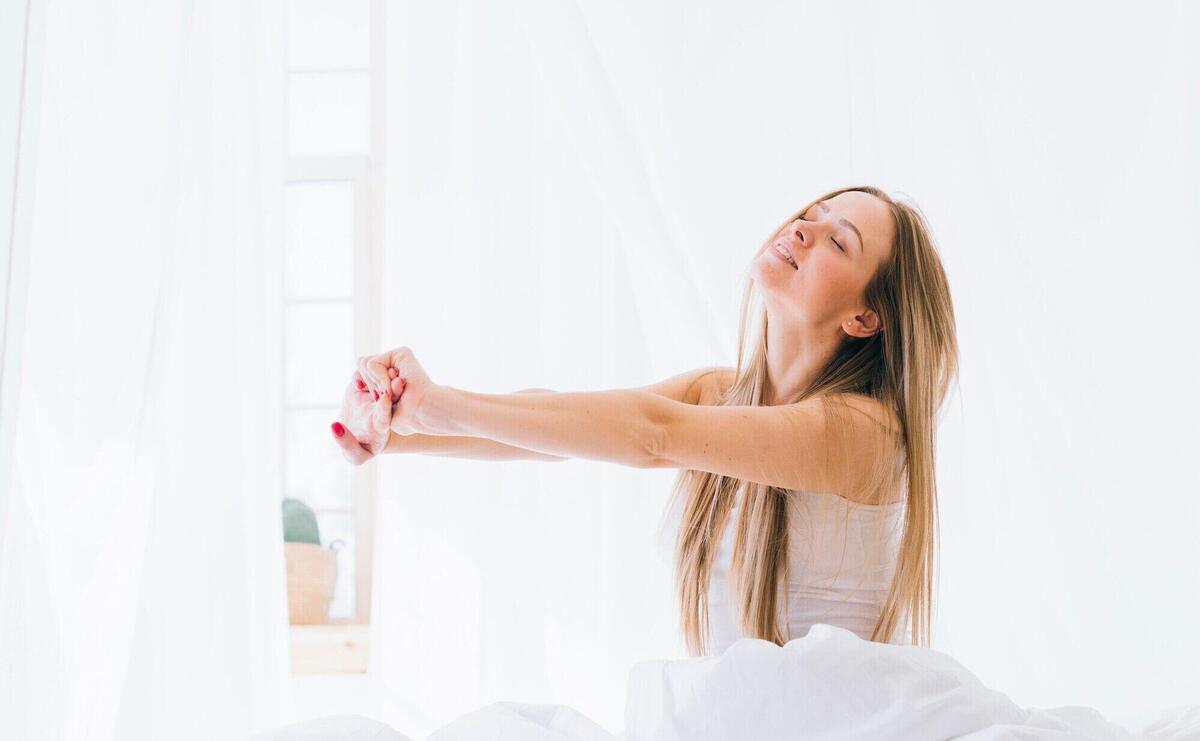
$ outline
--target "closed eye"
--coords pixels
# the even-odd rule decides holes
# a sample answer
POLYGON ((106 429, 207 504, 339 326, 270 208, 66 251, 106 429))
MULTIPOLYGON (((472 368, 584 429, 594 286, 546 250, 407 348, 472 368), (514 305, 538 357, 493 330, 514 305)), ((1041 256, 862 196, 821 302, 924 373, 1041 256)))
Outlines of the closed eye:
MULTIPOLYGON (((837 243, 835 239, 831 235, 830 240, 837 246, 839 250, 845 253, 846 251, 841 245, 837 243)), ((804 218, 804 216, 799 216, 800 220, 805 221, 809 221, 808 219, 804 218)))

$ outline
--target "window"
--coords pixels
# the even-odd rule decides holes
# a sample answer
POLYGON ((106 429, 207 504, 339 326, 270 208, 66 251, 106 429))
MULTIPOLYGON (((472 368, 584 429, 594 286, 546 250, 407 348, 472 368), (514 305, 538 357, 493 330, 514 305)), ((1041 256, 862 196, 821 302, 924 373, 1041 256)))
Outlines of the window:
POLYGON ((284 241, 278 276, 282 282, 281 341, 282 497, 301 500, 316 515, 320 544, 298 544, 309 550, 289 550, 289 605, 292 610, 292 659, 294 673, 361 672, 366 670, 365 626, 370 620, 373 525, 376 483, 373 466, 350 467, 328 437, 330 421, 335 420, 357 356, 379 351, 378 322, 380 299, 377 280, 382 240, 382 168, 374 165, 383 157, 383 142, 383 0, 286 0, 284 12, 286 57, 286 174, 283 197, 284 241), (297 619, 298 604, 312 605, 334 562, 337 568, 327 615, 310 609, 297 619))

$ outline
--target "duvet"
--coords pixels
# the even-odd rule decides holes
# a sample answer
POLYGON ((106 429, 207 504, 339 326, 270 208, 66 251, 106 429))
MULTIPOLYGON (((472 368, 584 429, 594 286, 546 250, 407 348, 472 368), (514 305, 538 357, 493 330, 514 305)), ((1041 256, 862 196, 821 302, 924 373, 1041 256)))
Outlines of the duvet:
MULTIPOLYGON (((816 623, 806 635, 781 646, 759 639, 740 639, 718 656, 641 662, 631 669, 626 690, 625 729, 614 734, 567 705, 497 702, 460 717, 430 734, 424 741, 709 741, 796 739, 859 739, 992 741, 997 739, 1122 741, 1137 739, 1168 741, 1200 740, 1200 704, 1166 709, 1132 728, 1118 726, 1090 707, 1020 708, 1003 693, 984 687, 974 675, 948 655, 928 648, 877 643, 863 640, 847 629, 816 623)), ((383 724, 360 716, 331 716, 256 734, 251 741, 416 741, 383 724)))

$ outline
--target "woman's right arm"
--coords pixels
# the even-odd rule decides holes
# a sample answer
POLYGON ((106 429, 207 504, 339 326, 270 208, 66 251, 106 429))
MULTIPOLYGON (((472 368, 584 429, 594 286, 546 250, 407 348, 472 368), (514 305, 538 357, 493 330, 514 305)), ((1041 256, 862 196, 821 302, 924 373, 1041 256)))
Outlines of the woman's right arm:
MULTIPOLYGON (((415 434, 409 435, 400 435, 390 431, 384 453, 412 453, 482 460, 533 460, 556 461, 568 460, 566 457, 548 454, 502 443, 484 437, 415 434)), ((551 389, 524 389, 516 393, 537 393, 552 392, 551 389)))

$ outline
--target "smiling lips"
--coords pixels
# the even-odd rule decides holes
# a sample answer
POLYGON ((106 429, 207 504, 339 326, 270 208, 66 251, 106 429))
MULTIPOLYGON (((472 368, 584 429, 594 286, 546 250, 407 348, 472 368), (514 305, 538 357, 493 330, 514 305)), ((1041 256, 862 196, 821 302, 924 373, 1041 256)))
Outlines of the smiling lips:
POLYGON ((785 260, 796 269, 799 269, 791 253, 783 243, 781 240, 773 245, 773 249, 780 258, 785 260))

